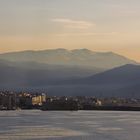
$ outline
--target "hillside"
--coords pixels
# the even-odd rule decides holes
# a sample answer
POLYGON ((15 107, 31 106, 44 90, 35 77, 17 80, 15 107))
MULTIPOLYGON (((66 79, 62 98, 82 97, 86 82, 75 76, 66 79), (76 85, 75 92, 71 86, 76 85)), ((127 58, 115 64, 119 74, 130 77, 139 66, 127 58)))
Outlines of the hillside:
POLYGON ((3 87, 13 87, 17 86, 22 87, 29 87, 34 85, 39 86, 42 84, 49 85, 53 82, 58 82, 65 79, 71 79, 75 78, 86 77, 99 72, 103 71, 102 69, 94 68, 88 68, 77 66, 72 66, 54 65, 47 64, 32 62, 13 62, 0 60, 0 86, 3 87))
POLYGON ((140 65, 132 65, 128 64, 130 65, 125 65, 108 71, 97 74, 96 75, 85 78, 81 78, 72 80, 62 81, 53 86, 53 88, 48 88, 50 92, 54 94, 55 93, 59 94, 66 93, 70 95, 78 95, 97 96, 103 97, 105 96, 109 96, 116 97, 114 96, 123 97, 140 97, 140 65))

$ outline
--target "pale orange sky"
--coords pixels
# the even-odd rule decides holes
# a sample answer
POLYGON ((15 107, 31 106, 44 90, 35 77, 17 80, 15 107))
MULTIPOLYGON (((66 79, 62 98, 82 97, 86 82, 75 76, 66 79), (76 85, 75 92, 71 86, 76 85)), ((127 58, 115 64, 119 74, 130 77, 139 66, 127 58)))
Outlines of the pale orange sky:
POLYGON ((93 0, 40 0, 11 0, 7 0, 3 1, 0 1, 0 17, 1 21, 0 26, 0 53, 15 51, 28 50, 39 50, 61 48, 70 49, 86 48, 95 51, 112 51, 130 58, 140 62, 140 38, 139 40, 140 32, 140 1, 124 0, 99 0, 101 1, 93 0))

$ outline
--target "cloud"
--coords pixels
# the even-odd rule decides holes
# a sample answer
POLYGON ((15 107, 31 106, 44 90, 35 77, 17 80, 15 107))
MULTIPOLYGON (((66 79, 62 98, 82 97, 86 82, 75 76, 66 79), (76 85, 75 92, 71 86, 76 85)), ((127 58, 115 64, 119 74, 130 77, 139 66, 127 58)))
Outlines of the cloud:
POLYGON ((109 32, 95 33, 90 32, 87 32, 83 33, 63 33, 57 34, 55 35, 61 37, 68 36, 113 36, 119 34, 118 32, 109 32))
POLYGON ((97 26, 93 23, 85 21, 75 20, 64 18, 56 18, 51 20, 54 22, 56 22, 64 25, 65 28, 82 29, 86 29, 97 26))

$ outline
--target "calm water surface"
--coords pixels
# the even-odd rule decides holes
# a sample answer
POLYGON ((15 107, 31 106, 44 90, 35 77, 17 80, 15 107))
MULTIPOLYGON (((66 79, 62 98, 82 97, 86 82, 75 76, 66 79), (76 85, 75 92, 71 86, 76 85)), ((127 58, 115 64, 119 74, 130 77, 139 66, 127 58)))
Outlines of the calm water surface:
POLYGON ((89 111, 67 112, 56 112, 40 111, 32 110, 34 111, 29 111, 23 110, 25 111, 1 111, 0 114, 0 140, 56 140, 140 140, 140 112, 115 112, 111 111, 107 112, 101 111, 89 111))

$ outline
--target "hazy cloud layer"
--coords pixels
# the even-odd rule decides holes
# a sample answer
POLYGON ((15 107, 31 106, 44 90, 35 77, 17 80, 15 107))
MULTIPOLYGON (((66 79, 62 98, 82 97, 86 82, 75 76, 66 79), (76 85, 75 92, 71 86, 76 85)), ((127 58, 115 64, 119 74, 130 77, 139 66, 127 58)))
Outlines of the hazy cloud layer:
POLYGON ((70 28, 81 29, 85 29, 93 27, 95 27, 95 24, 87 21, 74 20, 70 19, 60 18, 55 18, 57 19, 52 19, 53 22, 56 22, 61 24, 66 28, 70 28))

